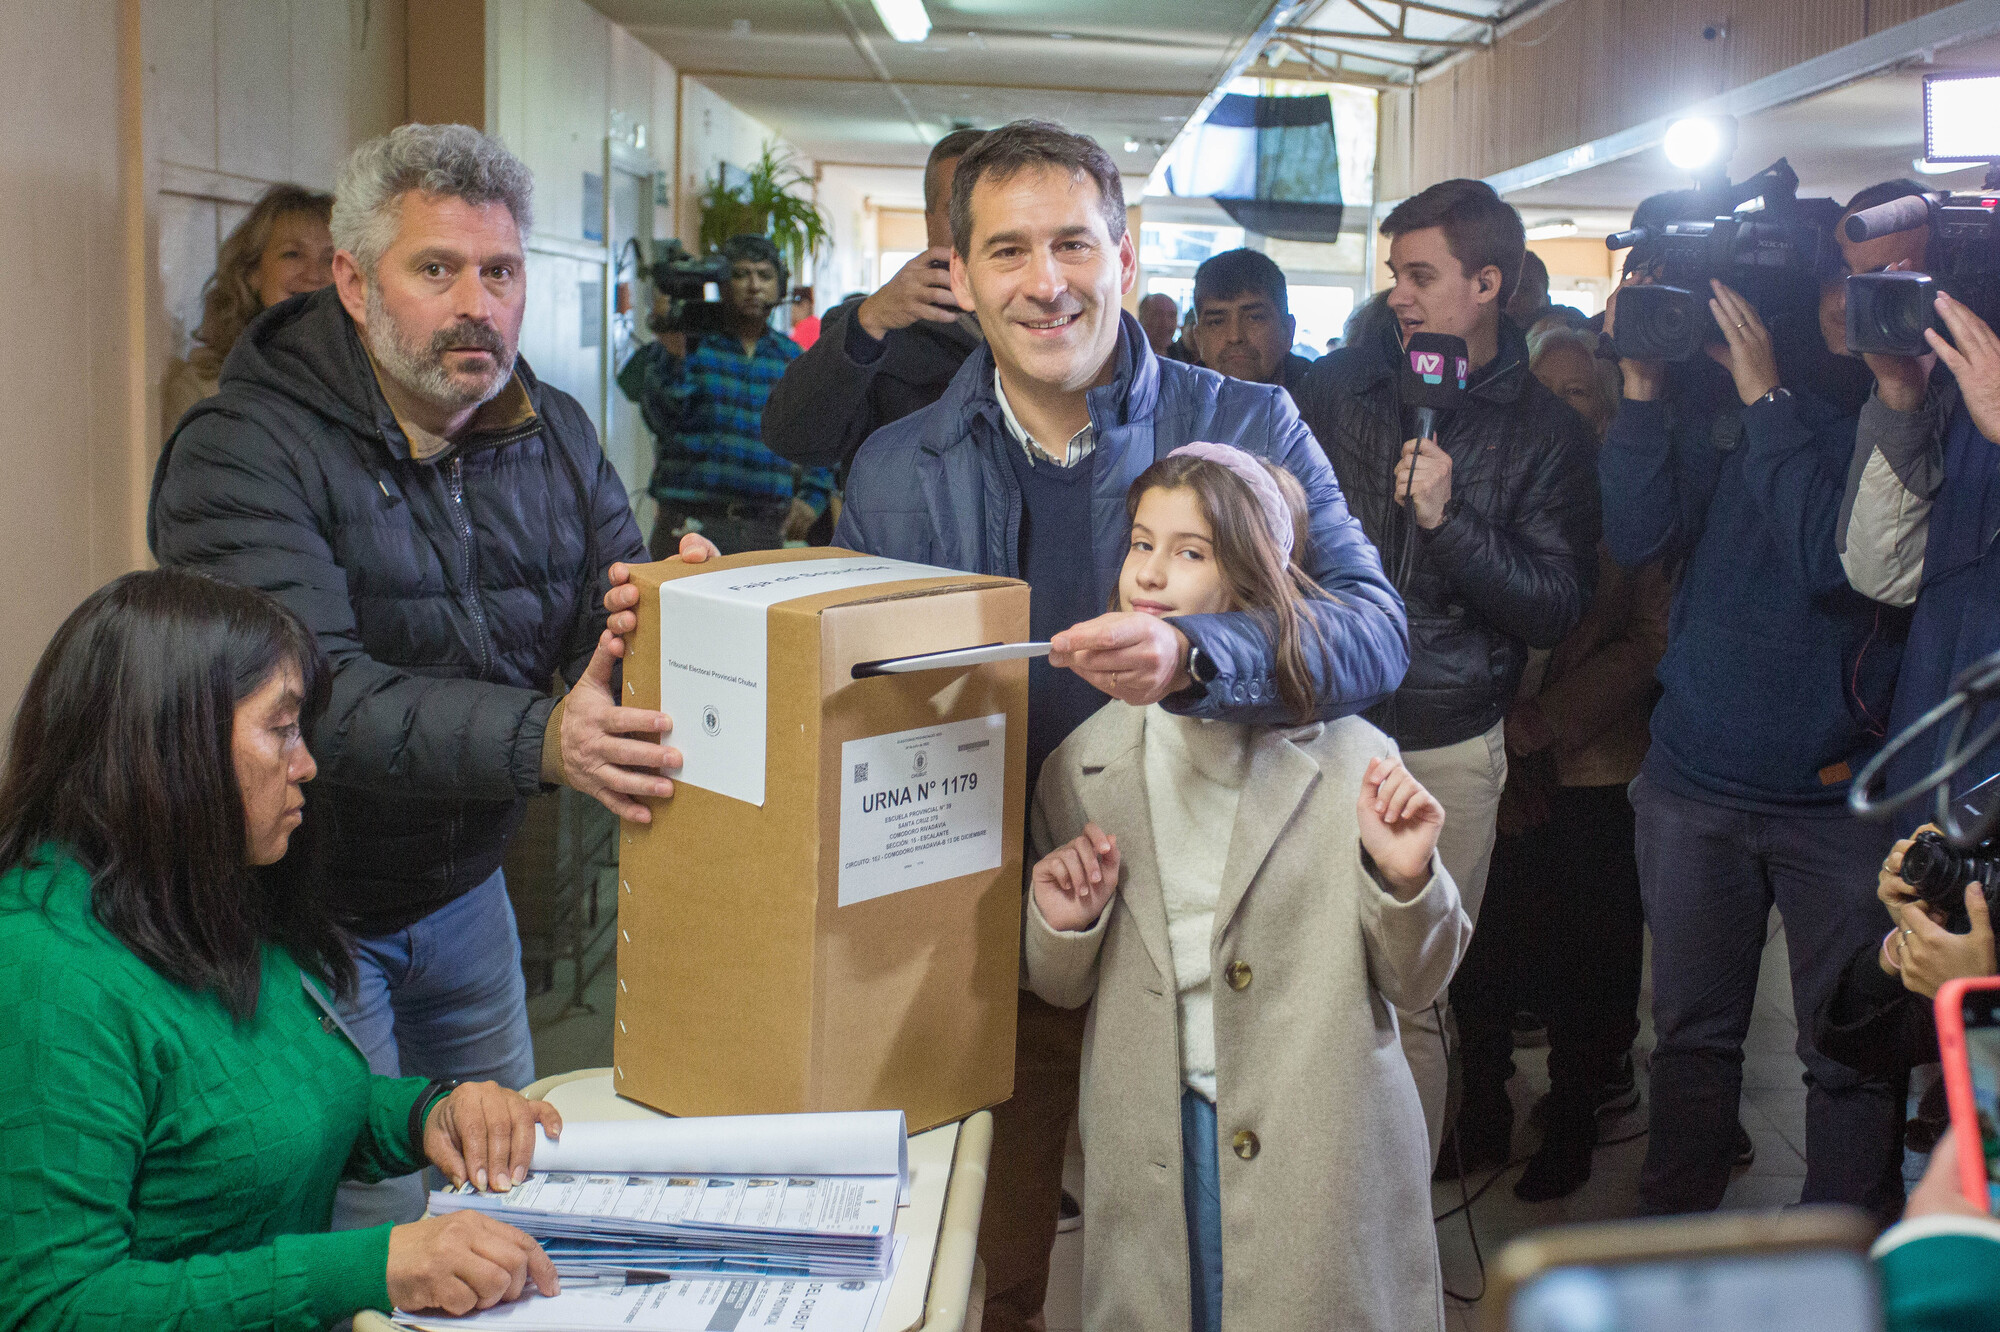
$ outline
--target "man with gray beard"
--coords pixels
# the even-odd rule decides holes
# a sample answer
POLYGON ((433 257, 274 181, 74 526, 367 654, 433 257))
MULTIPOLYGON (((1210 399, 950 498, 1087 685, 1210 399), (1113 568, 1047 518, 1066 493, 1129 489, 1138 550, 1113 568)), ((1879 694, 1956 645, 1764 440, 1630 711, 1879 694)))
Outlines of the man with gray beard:
MULTIPOLYGON (((272 592, 314 632, 331 662, 331 701, 309 742, 321 770, 309 793, 308 824, 332 836, 325 893, 357 943, 359 989, 340 1001, 344 1021, 376 1073, 524 1085, 534 1077, 518 936, 499 865, 528 797, 564 783, 643 823, 649 811, 637 798, 667 796, 678 759, 664 714, 617 706, 614 648, 600 645, 607 566, 649 558, 624 494, 579 403, 537 379, 516 351, 524 311, 531 173, 495 141, 466 126, 406 125, 357 149, 340 173, 333 212, 334 285, 271 307, 247 329, 222 370, 220 391, 188 415, 167 442, 155 476, 148 537, 157 559, 272 592)), ((418 1176, 341 1195, 337 1225, 415 1220, 424 1205, 418 1176)))

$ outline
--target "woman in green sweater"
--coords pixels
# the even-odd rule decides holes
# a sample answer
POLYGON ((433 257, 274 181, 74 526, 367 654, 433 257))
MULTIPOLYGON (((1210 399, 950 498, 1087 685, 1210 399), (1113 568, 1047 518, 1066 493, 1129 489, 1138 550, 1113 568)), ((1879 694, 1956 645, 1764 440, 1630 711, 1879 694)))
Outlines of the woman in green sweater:
POLYGON ((532 1239, 505 1223, 463 1212, 404 1225, 328 1234, 336 1185, 437 1166, 450 1178, 504 1190, 527 1170, 537 1122, 559 1134, 556 1111, 491 1083, 455 1087, 374 1076, 333 1015, 330 999, 355 977, 344 939, 321 905, 301 824, 314 764, 302 740, 327 698, 329 670, 312 636, 269 596, 179 570, 128 574, 90 596, 55 634, 22 696, 0 785, 0 1103, 0 1329, 310 1329, 389 1304, 461 1312, 557 1286, 553 1265, 532 1239))

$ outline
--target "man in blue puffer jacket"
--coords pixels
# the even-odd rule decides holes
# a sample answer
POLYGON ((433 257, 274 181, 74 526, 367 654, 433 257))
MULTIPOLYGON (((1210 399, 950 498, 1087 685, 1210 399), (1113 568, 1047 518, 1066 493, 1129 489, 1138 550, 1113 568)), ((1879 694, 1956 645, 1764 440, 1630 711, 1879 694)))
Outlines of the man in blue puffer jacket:
MULTIPOLYGON (((1044 122, 1020 122, 990 133, 961 158, 952 189, 953 289, 961 306, 976 310, 985 337, 935 404, 874 433, 856 455, 834 544, 873 554, 1025 579, 1032 586, 1031 631, 1058 650, 1030 668, 1029 773, 1109 696, 1191 715, 1270 723, 1285 720, 1268 636, 1247 613, 1161 619, 1106 612, 1130 537, 1125 495, 1139 472, 1174 448, 1197 439, 1232 443, 1287 468, 1303 485, 1311 510, 1311 546, 1303 565, 1333 597, 1317 608, 1320 642, 1310 656, 1323 718, 1359 712, 1394 691, 1407 666, 1407 623, 1376 552, 1348 511, 1326 458, 1281 388, 1233 380, 1155 357, 1140 326, 1119 308, 1137 273, 1117 167, 1097 143, 1044 122)), ((1060 1011, 1022 992, 1014 1098, 996 1111, 996 1139, 979 1244, 988 1274, 987 1328, 1025 1328, 1041 1306, 1056 1223, 1065 1136, 1075 1106, 1084 1011, 1060 1011)))

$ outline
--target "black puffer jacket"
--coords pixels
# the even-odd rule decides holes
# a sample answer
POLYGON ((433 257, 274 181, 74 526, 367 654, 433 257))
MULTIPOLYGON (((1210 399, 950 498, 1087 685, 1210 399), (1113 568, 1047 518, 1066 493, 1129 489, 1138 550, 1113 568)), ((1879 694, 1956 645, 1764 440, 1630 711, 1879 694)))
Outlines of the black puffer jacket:
POLYGON ((845 466, 872 432, 932 404, 942 396, 960 366, 981 341, 964 320, 948 323, 925 321, 890 331, 879 343, 853 324, 860 299, 840 305, 823 316, 820 338, 789 365, 767 400, 760 419, 764 445, 778 456, 805 467, 845 466))
MULTIPOLYGON (((1413 570, 1401 588, 1409 618, 1410 668, 1394 699, 1367 714, 1408 749, 1431 748, 1470 739, 1498 722, 1515 696, 1530 648, 1553 648, 1575 626, 1594 589, 1601 509, 1590 430, 1583 420, 1530 375, 1524 336, 1503 318, 1498 356, 1472 378, 1468 405, 1440 417, 1439 442, 1452 459, 1452 515, 1433 531, 1418 530, 1413 570)), ((1399 575, 1410 518, 1394 497, 1393 475, 1405 440, 1414 436, 1414 416, 1400 405, 1397 377, 1400 348, 1392 325, 1370 344, 1341 348, 1314 363, 1294 395, 1302 416, 1328 455, 1351 510, 1378 547, 1391 578, 1399 575)))
POLYGON ((388 933, 438 908, 490 876, 521 816, 523 798, 541 790, 540 758, 554 677, 576 678, 603 626, 604 571, 611 562, 648 559, 619 479, 602 455, 592 424, 575 399, 536 380, 524 361, 516 372, 535 414, 508 427, 471 434, 430 462, 417 462, 380 392, 355 327, 330 288, 277 305, 250 325, 223 367, 220 392, 191 411, 168 441, 155 474, 148 540, 160 563, 197 568, 274 593, 316 633, 334 668, 331 705, 309 741, 321 773, 308 795, 329 797, 336 823, 334 889, 344 922, 364 935, 388 933))

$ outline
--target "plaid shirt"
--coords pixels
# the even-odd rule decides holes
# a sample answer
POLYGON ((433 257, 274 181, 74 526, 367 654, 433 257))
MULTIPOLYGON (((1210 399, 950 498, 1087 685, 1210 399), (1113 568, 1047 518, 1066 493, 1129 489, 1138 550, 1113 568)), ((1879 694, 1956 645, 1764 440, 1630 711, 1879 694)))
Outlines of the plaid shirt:
POLYGON ((834 483, 830 469, 800 469, 764 448, 761 438, 761 412, 774 385, 801 349, 787 337, 767 328, 748 356, 735 336, 713 332, 690 335, 689 355, 676 358, 656 341, 642 346, 617 376, 622 390, 637 403, 657 442, 657 459, 648 490, 656 500, 703 503, 766 501, 779 508, 796 495, 818 513, 825 508, 834 483))

